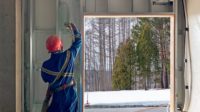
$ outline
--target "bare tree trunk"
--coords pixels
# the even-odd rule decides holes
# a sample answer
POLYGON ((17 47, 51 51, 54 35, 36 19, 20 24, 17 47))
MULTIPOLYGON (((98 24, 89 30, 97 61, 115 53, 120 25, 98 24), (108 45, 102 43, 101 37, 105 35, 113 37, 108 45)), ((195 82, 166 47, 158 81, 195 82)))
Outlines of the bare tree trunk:
POLYGON ((109 90, 111 90, 111 86, 113 84, 109 82, 111 82, 112 71, 111 73, 112 69, 112 55, 111 57, 112 53, 112 49, 111 51, 112 47, 111 49, 112 42, 111 44, 112 32, 112 28, 111 30, 112 26, 112 22, 110 18, 109 20, 109 41, 108 42, 109 46, 108 50, 109 48, 109 67, 108 72, 109 70, 108 74, 109 72, 108 76, 108 80, 109 84, 108 83, 109 87, 109 90))
POLYGON ((116 38, 115 40, 116 36, 116 34, 115 36, 116 32, 115 28, 116 30, 115 26, 116 28, 115 19, 113 19, 113 24, 112 28, 113 32, 112 31, 113 35, 112 33, 113 36, 112 41, 112 52, 113 50, 112 57, 112 66, 114 64, 115 58, 116 48, 115 50, 116 46, 116 38))
POLYGON ((122 42, 121 37, 121 19, 119 19, 119 28, 118 26, 119 30, 119 44, 122 42))
POLYGON ((103 40, 102 31, 102 20, 103 19, 99 18, 99 43, 100 53, 100 57, 99 64, 100 62, 100 67, 99 72, 100 70, 99 77, 100 82, 99 86, 99 90, 102 90, 102 86, 103 80, 102 81, 103 75, 103 70, 104 66, 103 61, 104 63, 103 58, 103 45, 102 38, 103 40))
POLYGON ((105 91, 105 84, 106 80, 105 82, 106 77, 105 79, 106 73, 106 55, 105 46, 106 48, 105 39, 106 41, 105 34, 105 19, 103 19, 102 30, 102 35, 103 33, 102 37, 103 47, 102 45, 103 51, 103 72, 102 77, 103 75, 102 80, 103 78, 102 82, 103 80, 102 85, 102 90, 105 91))
POLYGON ((131 37, 131 30, 130 32, 131 28, 130 30, 131 24, 131 22, 130 17, 127 21, 127 33, 129 40, 131 37))
POLYGON ((122 28, 121 26, 122 32, 122 42, 125 42, 126 38, 126 32, 125 28, 126 30, 125 23, 125 18, 122 18, 122 23, 121 21, 122 25, 122 28))
POLYGON ((92 57, 93 61, 92 59, 93 67, 93 72, 92 77, 93 75, 92 83, 93 81, 92 85, 93 87, 93 91, 95 91, 96 85, 95 81, 96 77, 96 62, 95 57, 96 59, 95 54, 95 48, 94 50, 95 46, 94 40, 93 36, 94 38, 94 34, 91 39, 92 39, 92 53, 93 53, 92 57))

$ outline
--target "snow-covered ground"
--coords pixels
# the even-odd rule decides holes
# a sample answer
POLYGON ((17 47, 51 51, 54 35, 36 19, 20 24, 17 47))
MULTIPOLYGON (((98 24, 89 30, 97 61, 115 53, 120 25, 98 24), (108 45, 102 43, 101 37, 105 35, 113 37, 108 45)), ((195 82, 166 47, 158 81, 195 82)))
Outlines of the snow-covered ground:
POLYGON ((118 105, 120 106, 127 105, 125 106, 130 105, 138 106, 136 105, 143 106, 152 106, 167 105, 169 104, 170 96, 170 91, 169 89, 165 89, 163 90, 131 90, 113 91, 108 91, 86 92, 84 94, 84 103, 86 106, 88 100, 88 102, 90 106, 91 104, 92 106, 97 105, 109 105, 111 106, 118 105), (87 101, 87 97, 88 99, 87 101))

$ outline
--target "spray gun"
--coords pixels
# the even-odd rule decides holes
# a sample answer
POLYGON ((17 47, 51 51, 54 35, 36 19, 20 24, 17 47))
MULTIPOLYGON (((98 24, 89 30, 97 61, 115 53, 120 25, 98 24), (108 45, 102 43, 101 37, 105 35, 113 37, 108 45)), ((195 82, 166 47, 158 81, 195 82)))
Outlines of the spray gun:
POLYGON ((71 23, 69 23, 65 22, 64 25, 67 31, 68 29, 71 33, 72 30, 71 23))
POLYGON ((64 25, 67 31, 69 31, 72 35, 72 39, 73 43, 75 40, 74 36, 75 38, 75 36, 73 32, 73 25, 72 27, 73 23, 68 22, 70 23, 65 22, 64 25))

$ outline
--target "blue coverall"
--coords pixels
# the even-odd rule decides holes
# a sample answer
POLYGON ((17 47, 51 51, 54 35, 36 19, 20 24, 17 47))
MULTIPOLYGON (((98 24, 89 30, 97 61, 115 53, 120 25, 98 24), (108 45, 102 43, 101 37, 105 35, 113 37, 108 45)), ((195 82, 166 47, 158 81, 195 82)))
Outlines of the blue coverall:
MULTIPOLYGON (((58 73, 61 69, 64 63, 65 59, 69 56, 69 61, 67 66, 65 70, 64 69, 65 73, 69 73, 69 75, 65 77, 62 77, 58 80, 51 86, 50 85, 50 90, 54 90, 64 84, 68 84, 74 79, 73 74, 74 62, 77 55, 81 47, 81 34, 76 30, 73 31, 73 32, 75 36, 75 40, 70 48, 64 51, 63 51, 52 53, 51 54, 50 58, 44 62, 43 63, 42 68, 53 72, 51 75, 51 73, 47 73, 43 71, 41 71, 41 75, 44 82, 52 83, 51 82, 55 80, 56 75, 54 74, 53 73, 58 73), (67 54, 67 50, 69 54, 68 56, 67 54)), ((53 94, 52 100, 50 105, 48 109, 48 112, 78 112, 78 99, 75 87, 73 86, 71 86, 67 88, 66 89, 55 92, 53 94)))

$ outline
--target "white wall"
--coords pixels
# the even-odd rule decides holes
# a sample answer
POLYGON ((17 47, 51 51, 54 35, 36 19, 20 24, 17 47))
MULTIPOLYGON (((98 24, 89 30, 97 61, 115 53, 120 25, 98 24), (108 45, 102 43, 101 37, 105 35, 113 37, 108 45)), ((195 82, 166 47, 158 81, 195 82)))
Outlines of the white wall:
POLYGON ((193 71, 192 78, 192 101, 190 105, 189 112, 198 112, 200 109, 200 5, 199 7, 200 1, 198 0, 185 0, 189 3, 187 5, 189 20, 189 33, 191 41, 191 46, 192 64, 192 73, 193 71))

